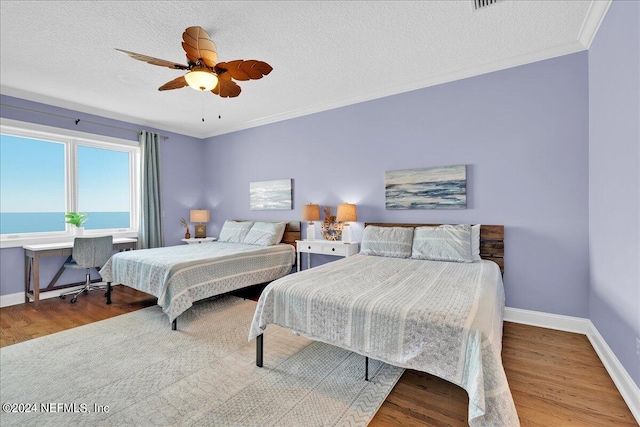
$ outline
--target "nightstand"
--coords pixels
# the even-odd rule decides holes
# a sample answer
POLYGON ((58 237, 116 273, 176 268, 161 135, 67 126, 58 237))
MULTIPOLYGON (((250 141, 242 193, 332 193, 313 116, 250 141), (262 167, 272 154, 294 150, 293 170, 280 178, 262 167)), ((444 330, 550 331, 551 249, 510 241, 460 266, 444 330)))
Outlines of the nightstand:
POLYGON ((300 253, 307 253, 307 263, 309 268, 311 265, 311 254, 319 254, 343 257, 348 257, 357 254, 359 250, 359 243, 355 242, 349 243, 344 243, 340 241, 314 240, 296 240, 297 256, 297 271, 301 271, 300 253))
POLYGON ((188 239, 184 238, 180 240, 184 242, 188 244, 192 244, 207 243, 212 242, 217 240, 217 238, 215 237, 207 237, 203 238, 192 238, 188 239))

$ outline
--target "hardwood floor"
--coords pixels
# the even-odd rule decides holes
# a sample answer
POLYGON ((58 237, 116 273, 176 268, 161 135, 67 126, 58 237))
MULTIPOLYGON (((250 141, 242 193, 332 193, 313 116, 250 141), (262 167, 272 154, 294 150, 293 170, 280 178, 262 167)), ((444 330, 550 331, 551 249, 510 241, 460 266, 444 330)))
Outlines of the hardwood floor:
MULTIPOLYGON (((636 422, 586 337, 582 335, 505 322, 503 341, 503 363, 522 426, 581 426, 638 426, 636 422)), ((116 286, 114 292, 114 304, 105 306, 103 293, 97 291, 79 297, 76 304, 56 298, 41 301, 39 309, 35 311, 30 304, 21 304, 0 309, 0 347, 6 346, 155 305, 155 298, 124 286, 116 286)), ((369 425, 373 427, 400 426, 466 426, 468 399, 464 390, 439 378, 421 372, 407 370, 369 425)), ((255 299, 261 288, 236 294, 244 298, 255 299)))

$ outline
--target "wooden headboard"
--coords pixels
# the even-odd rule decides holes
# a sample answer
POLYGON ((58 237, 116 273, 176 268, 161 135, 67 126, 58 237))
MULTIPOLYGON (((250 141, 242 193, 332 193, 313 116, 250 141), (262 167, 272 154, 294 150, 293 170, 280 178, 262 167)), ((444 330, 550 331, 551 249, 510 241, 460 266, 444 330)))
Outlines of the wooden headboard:
POLYGON ((296 244, 296 240, 302 240, 301 233, 301 221, 289 221, 286 226, 284 235, 281 242, 291 244, 295 246, 296 244))
MULTIPOLYGON (((286 221, 286 225, 284 234, 281 243, 285 243, 290 244, 294 246, 296 245, 296 240, 302 240, 301 235, 301 221, 286 221)), ((258 221, 256 220, 234 220, 237 221, 258 221)), ((280 221, 260 221, 263 222, 282 222, 280 221)))
MULTIPOLYGON (((480 238, 480 258, 493 261, 500 267, 502 273, 504 274, 504 225, 481 225, 480 238)), ((414 224, 392 223, 365 223, 365 227, 369 225, 387 227, 410 227, 433 226, 437 226, 442 224, 414 224)))

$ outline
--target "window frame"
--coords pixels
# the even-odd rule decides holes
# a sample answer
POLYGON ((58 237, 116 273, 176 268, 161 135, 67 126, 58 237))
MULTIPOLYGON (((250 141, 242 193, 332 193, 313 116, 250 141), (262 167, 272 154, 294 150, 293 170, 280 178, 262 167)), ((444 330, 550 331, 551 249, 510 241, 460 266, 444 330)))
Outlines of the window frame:
MULTIPOLYGON (((132 187, 130 191, 130 228, 85 230, 85 236, 111 234, 114 238, 133 237, 138 237, 138 221, 140 210, 140 146, 139 141, 132 141, 111 137, 7 119, 1 118, 0 123, 0 133, 21 137, 41 140, 64 144, 65 170, 65 211, 77 211, 78 170, 77 165, 78 146, 83 146, 127 152, 130 154, 129 169, 132 187)), ((72 226, 66 223, 64 231, 14 234, 0 234, 0 248, 18 247, 31 244, 54 243, 70 242, 74 236, 72 226)))

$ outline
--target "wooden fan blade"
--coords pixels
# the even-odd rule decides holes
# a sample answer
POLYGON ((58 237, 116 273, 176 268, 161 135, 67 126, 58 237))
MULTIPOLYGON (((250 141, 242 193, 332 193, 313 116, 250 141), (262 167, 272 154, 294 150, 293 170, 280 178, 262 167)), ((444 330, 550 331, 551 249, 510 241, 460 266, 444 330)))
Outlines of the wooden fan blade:
POLYGON ((207 32, 200 27, 195 26, 193 27, 188 27, 183 34, 183 41, 182 46, 186 53, 187 58, 190 62, 197 63, 200 59, 208 67, 212 68, 216 65, 217 57, 217 51, 215 43, 210 38, 207 32))
POLYGON ((160 91, 176 89, 184 87, 189 85, 188 84, 184 76, 181 76, 177 78, 168 82, 161 86, 158 90, 160 91))
POLYGON ((219 75, 218 76, 218 83, 216 87, 212 91, 213 93, 226 98, 232 97, 236 97, 241 93, 241 88, 233 81, 228 73, 224 73, 219 75))
POLYGON ((254 79, 261 79, 264 75, 268 75, 273 69, 270 65, 263 61, 251 60, 236 60, 232 61, 218 63, 216 66, 216 72, 223 71, 223 70, 229 73, 233 79, 243 81, 254 79))
POLYGON ((174 69, 189 69, 188 65, 184 65, 169 61, 148 56, 116 48, 115 50, 122 52, 126 54, 132 58, 141 61, 146 62, 150 64, 155 65, 166 67, 174 69))

